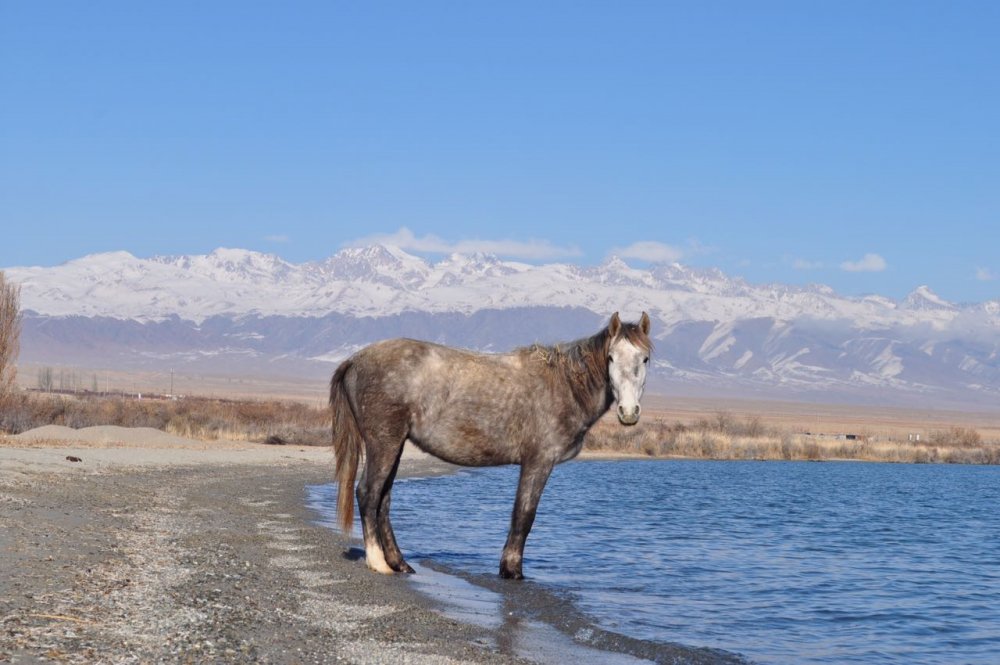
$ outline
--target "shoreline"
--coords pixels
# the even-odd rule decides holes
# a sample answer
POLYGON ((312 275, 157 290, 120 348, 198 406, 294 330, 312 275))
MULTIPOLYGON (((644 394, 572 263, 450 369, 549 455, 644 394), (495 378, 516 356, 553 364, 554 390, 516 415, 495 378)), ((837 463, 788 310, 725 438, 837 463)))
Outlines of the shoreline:
MULTIPOLYGON (((368 571, 355 541, 319 523, 317 513, 307 505, 306 487, 333 482, 333 461, 329 449, 235 443, 176 442, 168 446, 133 445, 127 442, 35 444, 7 440, 0 440, 0 555, 13 574, 0 576, 0 662, 34 662, 41 658, 71 662, 177 662, 201 659, 226 662, 505 663, 537 662, 520 657, 525 640, 511 635, 511 625, 483 626, 449 617, 443 605, 397 576, 381 576, 368 571)), ((400 466, 400 477, 423 477, 447 473, 457 468, 412 450, 400 466)), ((706 650, 671 647, 673 662, 714 663, 730 660, 706 650)), ((626 662, 625 650, 601 651, 616 662, 626 662)), ((668 662, 651 652, 653 662, 668 662)))

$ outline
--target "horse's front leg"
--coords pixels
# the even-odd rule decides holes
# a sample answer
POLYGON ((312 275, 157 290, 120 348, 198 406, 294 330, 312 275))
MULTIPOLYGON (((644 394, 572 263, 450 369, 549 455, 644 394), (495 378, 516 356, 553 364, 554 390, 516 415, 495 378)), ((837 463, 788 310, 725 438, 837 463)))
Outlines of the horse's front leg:
POLYGON ((542 492, 554 465, 551 461, 522 462, 517 494, 511 520, 511 526, 501 558, 499 573, 501 577, 509 579, 523 579, 522 566, 524 546, 533 523, 542 492))

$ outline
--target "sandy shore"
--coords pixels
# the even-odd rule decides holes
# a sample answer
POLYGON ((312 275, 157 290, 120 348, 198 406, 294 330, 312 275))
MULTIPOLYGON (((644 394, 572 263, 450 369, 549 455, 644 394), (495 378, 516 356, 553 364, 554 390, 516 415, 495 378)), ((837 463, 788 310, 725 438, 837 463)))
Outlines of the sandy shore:
MULTIPOLYGON (((513 649, 508 626, 482 627, 450 619, 402 578, 377 575, 367 571, 355 542, 315 522, 316 516, 305 504, 306 486, 331 482, 332 461, 329 449, 170 440, 161 433, 93 427, 96 431, 67 441, 68 432, 47 431, 32 437, 0 439, 0 662, 201 662, 504 663, 527 662, 524 649, 513 649)), ((416 451, 407 451, 399 474, 430 475, 449 471, 449 466, 416 451)), ((648 655, 655 662, 720 662, 718 654, 671 648, 648 655)), ((625 655, 597 651, 597 662, 638 662, 625 655)))

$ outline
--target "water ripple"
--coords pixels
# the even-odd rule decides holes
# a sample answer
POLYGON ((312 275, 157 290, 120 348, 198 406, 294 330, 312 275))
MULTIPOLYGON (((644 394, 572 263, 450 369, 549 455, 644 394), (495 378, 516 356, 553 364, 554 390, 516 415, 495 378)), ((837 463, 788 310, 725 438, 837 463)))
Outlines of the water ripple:
MULTIPOLYGON (((995 467, 917 466, 841 463, 671 462, 585 462, 558 466, 545 493, 526 550, 525 571, 534 581, 571 594, 579 607, 603 627, 642 639, 683 643, 736 651, 763 663, 1000 663, 1000 469, 995 467)), ((494 574, 505 537, 518 474, 515 468, 496 468, 437 479, 401 482, 394 493, 393 519, 399 541, 410 558, 437 562, 473 575, 494 574)))

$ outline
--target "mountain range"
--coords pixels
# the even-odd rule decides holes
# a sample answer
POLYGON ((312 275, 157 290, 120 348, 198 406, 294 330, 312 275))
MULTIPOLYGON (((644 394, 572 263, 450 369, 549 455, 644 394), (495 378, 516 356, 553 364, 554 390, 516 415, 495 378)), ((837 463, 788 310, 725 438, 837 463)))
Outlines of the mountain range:
POLYGON ((21 284, 23 309, 22 362, 150 370, 187 367, 214 373, 327 376, 340 360, 367 343, 387 337, 408 336, 488 351, 500 351, 525 344, 573 339, 594 333, 615 310, 629 320, 646 310, 652 318, 656 350, 650 388, 716 394, 958 406, 1000 405, 1000 300, 962 304, 948 302, 921 285, 900 301, 877 295, 849 297, 823 285, 752 284, 716 269, 698 269, 674 263, 637 269, 614 257, 597 266, 517 263, 482 254, 452 255, 433 263, 390 246, 377 245, 343 250, 322 261, 294 264, 273 255, 238 249, 218 249, 206 255, 136 257, 124 251, 90 255, 53 267, 5 268, 8 278, 21 284))

